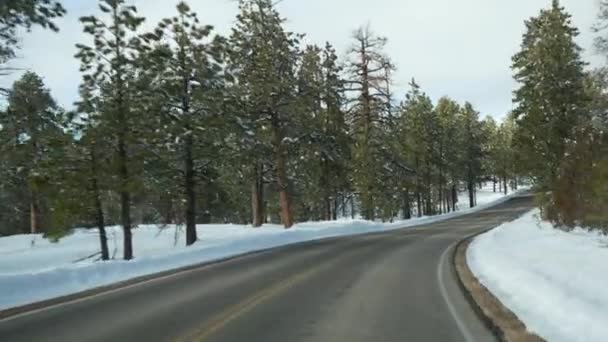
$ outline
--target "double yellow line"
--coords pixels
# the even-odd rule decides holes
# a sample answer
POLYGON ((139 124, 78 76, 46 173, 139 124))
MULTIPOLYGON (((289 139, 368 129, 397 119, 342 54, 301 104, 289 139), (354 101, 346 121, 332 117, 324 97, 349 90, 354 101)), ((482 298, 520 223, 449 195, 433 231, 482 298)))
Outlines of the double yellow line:
POLYGON ((270 287, 260 291, 243 301, 228 308, 204 323, 204 325, 185 335, 174 340, 176 342, 196 341, 199 342, 208 338, 231 322, 249 311, 261 303, 280 294, 296 284, 317 273, 327 266, 327 263, 323 266, 315 267, 306 271, 299 273, 279 282, 274 284, 270 287))
MULTIPOLYGON (((335 263, 348 257, 353 254, 361 253, 363 249, 355 248, 345 253, 341 253, 328 260, 325 260, 322 264, 313 266, 305 271, 296 274, 283 280, 273 284, 269 287, 262 290, 242 301, 234 305, 229 307, 205 322, 200 327, 193 330, 183 336, 172 341, 178 342, 203 341, 207 339, 230 323, 251 310, 260 304, 270 299, 279 295, 295 285, 335 265, 335 263)), ((380 241, 387 239, 387 236, 380 235, 363 237, 365 249, 372 248, 380 241)), ((417 234, 409 234, 406 236, 394 236, 389 238, 394 242, 417 236, 417 234)), ((354 245, 362 243, 361 240, 354 245)))

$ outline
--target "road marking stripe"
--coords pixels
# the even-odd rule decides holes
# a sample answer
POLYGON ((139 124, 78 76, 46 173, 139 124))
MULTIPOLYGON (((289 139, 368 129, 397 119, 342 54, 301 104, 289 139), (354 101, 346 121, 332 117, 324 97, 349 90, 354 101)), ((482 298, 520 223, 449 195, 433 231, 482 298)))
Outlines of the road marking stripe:
POLYGON ((443 253, 440 258, 437 270, 437 275, 441 294, 448 307, 449 311, 456 323, 459 330, 467 342, 471 342, 475 341, 472 335, 467 326, 460 318, 456 310, 454 305, 448 296, 448 292, 446 288, 444 279, 443 272, 445 261, 449 252, 456 246, 458 242, 456 242, 448 247, 443 253))
POLYGON ((231 322, 254 308, 260 304, 272 298, 277 296, 298 283, 311 276, 322 271, 323 269, 328 268, 331 263, 326 263, 325 265, 319 266, 297 274, 277 283, 266 289, 259 292, 219 313, 206 322, 203 326, 185 335, 174 340, 175 342, 190 341, 195 341, 199 342, 208 338, 231 322))

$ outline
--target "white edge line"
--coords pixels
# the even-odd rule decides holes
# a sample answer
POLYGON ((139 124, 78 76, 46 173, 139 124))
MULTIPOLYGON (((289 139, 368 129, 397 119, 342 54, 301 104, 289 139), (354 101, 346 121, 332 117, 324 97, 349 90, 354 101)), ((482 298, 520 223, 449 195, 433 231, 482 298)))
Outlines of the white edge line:
POLYGON ((437 270, 437 276, 439 284, 441 294, 443 298, 447 305, 451 315, 456 323, 459 330, 467 342, 471 342, 475 341, 472 335, 467 326, 461 319, 456 310, 454 305, 450 299, 446 288, 443 273, 446 258, 448 254, 458 243, 458 241, 448 247, 443 253, 440 258, 437 270))

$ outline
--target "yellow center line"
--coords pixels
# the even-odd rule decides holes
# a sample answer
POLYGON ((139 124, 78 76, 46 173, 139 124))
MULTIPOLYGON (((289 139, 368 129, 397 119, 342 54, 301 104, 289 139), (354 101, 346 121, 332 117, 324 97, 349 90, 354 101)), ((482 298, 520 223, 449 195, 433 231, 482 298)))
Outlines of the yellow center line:
POLYGON ((322 270, 325 267, 321 266, 297 274, 291 277, 277 283, 266 289, 259 292, 243 301, 228 308, 209 320, 202 326, 182 337, 175 339, 174 342, 193 341, 202 341, 206 339, 235 319, 249 311, 261 303, 279 294, 303 280, 322 270))

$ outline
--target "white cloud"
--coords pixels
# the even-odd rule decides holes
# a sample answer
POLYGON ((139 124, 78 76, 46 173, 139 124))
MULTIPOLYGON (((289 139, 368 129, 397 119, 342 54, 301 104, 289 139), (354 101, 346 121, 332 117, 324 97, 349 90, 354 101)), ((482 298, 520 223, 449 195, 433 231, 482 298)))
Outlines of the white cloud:
MULTIPOLYGON (((350 34, 358 26, 369 23, 374 31, 389 38, 387 51, 399 68, 394 78, 401 94, 406 91, 409 80, 414 77, 434 99, 448 95, 460 101, 470 100, 484 115, 489 114, 501 117, 511 108, 511 93, 515 86, 511 78, 510 58, 518 49, 524 29, 524 20, 537 14, 541 8, 550 5, 550 0, 373 0, 283 0, 278 6, 290 30, 307 34, 306 41, 321 44, 328 40, 343 54, 350 43, 350 34)), ((40 73, 62 105, 69 107, 76 98, 79 80, 78 63, 73 57, 75 51, 74 44, 86 40, 77 19, 80 15, 97 13, 96 0, 64 0, 70 14, 60 22, 62 30, 59 34, 38 30, 24 36, 21 57, 12 64, 40 73)), ((597 65, 603 60, 593 54, 591 29, 596 17, 598 0, 562 0, 562 3, 573 16, 573 23, 582 31, 578 41, 585 50, 585 59, 597 65)), ((190 2, 204 23, 213 24, 221 34, 229 34, 237 9, 236 0, 198 0, 190 2)), ((151 28, 162 18, 173 15, 176 1, 158 0, 128 0, 139 7, 140 13, 148 18, 146 27, 151 28)), ((18 75, 0 80, 0 85, 10 84, 18 75)))

